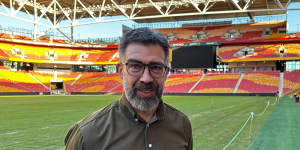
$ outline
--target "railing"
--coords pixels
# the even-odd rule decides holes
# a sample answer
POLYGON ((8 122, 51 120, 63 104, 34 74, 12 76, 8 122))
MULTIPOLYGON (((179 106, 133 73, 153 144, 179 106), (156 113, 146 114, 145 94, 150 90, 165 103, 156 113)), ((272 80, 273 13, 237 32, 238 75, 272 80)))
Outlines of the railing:
POLYGON ((279 21, 283 21, 286 20, 286 15, 284 14, 282 14, 280 15, 259 16, 255 16, 253 21, 248 17, 229 18, 216 19, 198 20, 184 21, 168 22, 150 23, 145 23, 135 24, 134 23, 133 28, 148 27, 153 29, 164 28, 181 28, 181 27, 186 25, 187 24, 195 24, 193 23, 212 25, 216 24, 220 22, 222 23, 223 22, 227 24, 229 23, 227 22, 232 22, 232 24, 241 24, 263 22, 279 21))
MULTIPOLYGON (((22 28, 19 28, 10 26, 6 27, 8 26, 1 26, 0 24, 0 33, 4 33, 12 35, 16 35, 25 36, 29 37, 33 39, 34 35, 33 32, 34 34, 33 30, 26 29, 22 28)), ((50 31, 46 33, 43 37, 47 37, 55 39, 58 39, 67 40, 66 37, 62 36, 63 35, 59 36, 59 33, 55 32, 52 32, 50 31)), ((67 35, 69 34, 67 33, 63 33, 67 35)))
POLYGON ((21 28, 9 27, 5 27, 0 25, 0 33, 4 33, 12 35, 16 34, 17 35, 32 37, 32 35, 33 31, 31 30, 21 28))
POLYGON ((83 39, 79 39, 75 40, 75 42, 79 42, 92 43, 115 43, 120 41, 121 37, 110 37, 108 38, 93 38, 83 39))

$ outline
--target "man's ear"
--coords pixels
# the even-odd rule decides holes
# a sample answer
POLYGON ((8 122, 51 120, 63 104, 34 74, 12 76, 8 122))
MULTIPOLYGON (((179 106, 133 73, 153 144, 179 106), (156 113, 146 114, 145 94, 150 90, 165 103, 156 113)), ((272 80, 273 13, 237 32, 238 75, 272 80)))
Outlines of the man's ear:
POLYGON ((120 77, 123 81, 123 65, 122 64, 118 64, 118 71, 120 75, 120 77))

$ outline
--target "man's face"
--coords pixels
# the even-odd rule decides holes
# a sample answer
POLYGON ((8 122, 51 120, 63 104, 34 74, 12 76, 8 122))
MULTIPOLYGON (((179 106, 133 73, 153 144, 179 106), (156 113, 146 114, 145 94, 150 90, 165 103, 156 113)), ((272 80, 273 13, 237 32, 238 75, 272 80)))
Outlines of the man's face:
POLYGON ((123 84, 125 93, 125 95, 132 106, 136 109, 142 111, 146 111, 150 110, 156 106, 161 100, 162 95, 169 68, 165 68, 166 64, 165 63, 165 55, 162 47, 156 44, 145 45, 138 43, 132 43, 127 46, 125 54, 123 61, 124 64, 120 66, 119 71, 123 80, 123 84), (163 65, 163 72, 161 72, 162 67, 163 65), (144 65, 148 65, 144 68, 143 70, 144 65), (142 71, 136 71, 140 69, 142 71))

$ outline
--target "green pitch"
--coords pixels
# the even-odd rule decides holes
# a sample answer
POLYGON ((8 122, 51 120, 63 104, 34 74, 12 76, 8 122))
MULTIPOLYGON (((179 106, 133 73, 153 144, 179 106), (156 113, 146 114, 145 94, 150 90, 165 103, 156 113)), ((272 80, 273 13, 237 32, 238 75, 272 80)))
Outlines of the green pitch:
MULTIPOLYGON (((71 126, 85 116, 101 108, 118 99, 121 95, 102 95, 100 96, 28 96, 0 97, 0 150, 52 150, 63 149, 63 143, 65 135, 71 126)), ((229 142, 242 126, 249 116, 250 112, 259 113, 263 111, 268 101, 274 103, 275 97, 250 97, 196 96, 164 96, 164 101, 182 111, 189 116, 192 123, 194 143, 194 150, 215 150, 222 149, 229 142)), ((260 117, 254 117, 250 126, 250 121, 238 137, 228 148, 232 150, 241 150, 246 149, 253 139, 257 131, 262 125, 264 121, 274 109, 277 105, 270 105, 265 114, 260 117)))
POLYGON ((300 127, 299 129, 300 121, 299 117, 300 111, 300 103, 295 103, 293 98, 283 97, 280 103, 277 107, 267 119, 250 145, 248 150, 259 150, 257 149, 264 150, 298 150, 300 147, 299 139, 300 135, 300 127))

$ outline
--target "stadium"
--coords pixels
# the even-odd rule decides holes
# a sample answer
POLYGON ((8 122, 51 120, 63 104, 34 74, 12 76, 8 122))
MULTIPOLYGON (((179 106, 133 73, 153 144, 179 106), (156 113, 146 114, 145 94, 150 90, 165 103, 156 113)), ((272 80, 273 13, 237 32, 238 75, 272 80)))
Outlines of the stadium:
POLYGON ((120 38, 75 39, 76 26, 132 20, 135 24, 133 27, 122 25, 122 35, 134 28, 147 27, 160 32, 168 39, 170 50, 170 60, 171 69, 166 82, 164 93, 164 101, 187 114, 192 124, 194 144, 194 150, 202 149, 207 150, 225 149, 240 150, 248 149, 279 150, 293 150, 299 148, 300 129, 299 124, 300 103, 294 100, 294 95, 300 92, 300 30, 289 33, 290 23, 287 18, 288 7, 299 0, 276 0, 272 1, 256 0, 146 0, 112 0, 108 1, 86 0, 49 0, 45 1, 37 0, 0 0, 0 15, 12 18, 19 22, 33 23, 33 31, 15 27, 0 27, 0 150, 47 150, 64 149, 64 137, 72 125, 89 114, 119 99, 123 91, 122 81, 117 70, 120 58, 118 50, 120 38), (54 35, 49 31, 57 31, 60 36, 54 35), (63 32, 67 29, 71 34, 63 32), (22 15, 29 15, 28 19, 22 15), (41 32, 38 28, 46 30, 41 32))

